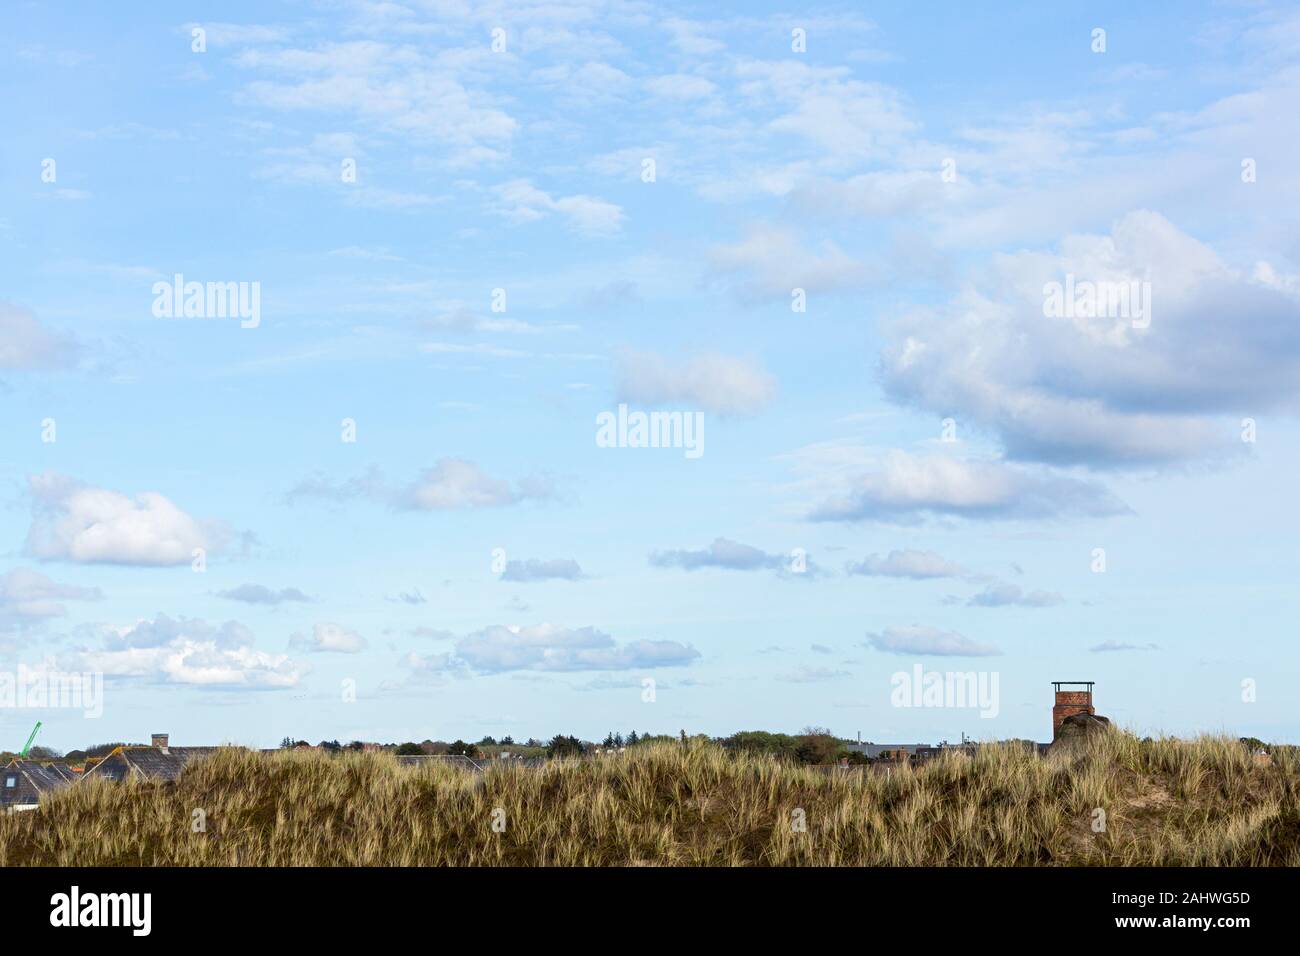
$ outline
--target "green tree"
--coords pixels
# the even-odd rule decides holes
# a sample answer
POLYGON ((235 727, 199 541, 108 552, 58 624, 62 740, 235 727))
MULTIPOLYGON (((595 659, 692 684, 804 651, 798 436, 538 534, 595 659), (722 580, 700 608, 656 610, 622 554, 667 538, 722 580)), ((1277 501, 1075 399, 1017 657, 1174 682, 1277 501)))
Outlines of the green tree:
POLYGON ((821 765, 834 764, 842 748, 840 740, 824 728, 814 727, 806 727, 798 739, 798 743, 795 749, 795 756, 801 763, 821 765))
POLYGON ((417 743, 413 742, 405 742, 397 747, 395 753, 400 756, 407 755, 423 755, 423 748, 417 743))
POLYGON ((476 746, 459 739, 448 745, 447 753, 450 755, 464 756, 473 758, 479 756, 479 752, 476 746))
POLYGON ((585 747, 579 739, 573 736, 555 735, 547 745, 547 757, 558 757, 581 756, 585 753, 585 747))

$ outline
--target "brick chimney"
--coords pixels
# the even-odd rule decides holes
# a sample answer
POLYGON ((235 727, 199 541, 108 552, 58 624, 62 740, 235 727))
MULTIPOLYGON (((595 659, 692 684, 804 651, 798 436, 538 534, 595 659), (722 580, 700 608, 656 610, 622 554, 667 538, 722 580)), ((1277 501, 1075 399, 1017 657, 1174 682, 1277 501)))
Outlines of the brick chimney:
POLYGON ((151 742, 152 746, 164 752, 168 751, 169 737, 168 733, 156 733, 151 735, 151 742))
POLYGON ((1055 693, 1055 701, 1052 713, 1053 719, 1053 739, 1054 741, 1065 718, 1079 714, 1095 714, 1092 698, 1094 682, 1088 681, 1073 681, 1069 682, 1053 682, 1055 693), (1063 687, 1071 688, 1063 691, 1063 687))

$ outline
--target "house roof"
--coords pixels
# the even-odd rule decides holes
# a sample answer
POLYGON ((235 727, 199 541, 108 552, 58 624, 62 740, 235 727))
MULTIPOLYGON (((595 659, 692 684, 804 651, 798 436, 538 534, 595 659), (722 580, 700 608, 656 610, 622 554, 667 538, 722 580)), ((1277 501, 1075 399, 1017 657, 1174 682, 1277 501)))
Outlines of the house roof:
POLYGON ((150 746, 122 746, 116 748, 83 775, 88 778, 94 776, 117 780, 130 775, 156 780, 175 781, 185 766, 195 758, 216 752, 218 747, 170 747, 165 750, 150 746))
POLYGON ((70 783, 60 772, 29 759, 16 758, 0 770, 0 806, 24 806, 38 804, 41 794, 57 789, 70 783))

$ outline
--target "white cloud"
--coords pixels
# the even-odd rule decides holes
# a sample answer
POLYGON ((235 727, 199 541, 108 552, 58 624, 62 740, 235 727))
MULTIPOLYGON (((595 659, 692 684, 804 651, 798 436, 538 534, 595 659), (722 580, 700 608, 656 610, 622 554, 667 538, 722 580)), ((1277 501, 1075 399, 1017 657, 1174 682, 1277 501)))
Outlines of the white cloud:
POLYGON ((879 267, 857 260, 845 253, 830 239, 823 239, 815 251, 802 245, 793 231, 782 227, 764 225, 753 228, 737 243, 714 246, 708 254, 714 275, 735 275, 735 292, 744 302, 753 303, 775 300, 790 301, 793 289, 803 289, 808 296, 854 290, 880 280, 885 275, 879 267))
POLYGON ((99 588, 60 584, 45 575, 30 569, 17 567, 0 576, 0 632, 10 627, 44 619, 64 616, 68 612, 63 602, 71 600, 97 600, 103 597, 99 588))
POLYGON ((1159 646, 1153 643, 1137 644, 1118 642, 1112 640, 1097 644, 1089 648, 1090 652, 1095 653, 1123 652, 1138 651, 1159 650, 1159 646))
POLYGON ((988 585, 984 590, 970 598, 967 602, 968 606, 991 607, 1017 606, 1035 608, 1048 607, 1064 603, 1064 599, 1059 593, 1037 590, 1026 592, 1016 585, 1007 583, 988 585))
POLYGON ((719 52, 726 47, 721 41, 707 34, 708 25, 680 18, 670 17, 661 21, 660 26, 669 32, 671 41, 682 53, 701 56, 719 52))
POLYGON ((183 618, 173 619, 161 614, 153 621, 144 620, 130 627, 107 629, 102 647, 77 649, 60 659, 63 669, 101 672, 110 677, 134 678, 165 684, 197 685, 214 688, 243 689, 276 689, 296 686, 306 671, 285 655, 267 654, 252 646, 253 636, 247 627, 232 620, 216 628, 202 620, 183 618))
POLYGON ((891 328, 883 359, 885 388, 896 399, 993 430, 1000 438, 1009 458, 1099 467, 1162 464, 1240 452, 1239 418, 1275 410, 1296 411, 1300 376, 1300 294, 1270 267, 1245 275, 1228 268, 1211 249, 1184 234, 1157 213, 1134 212, 1116 223, 1110 235, 1067 236, 1056 254, 1024 252, 996 257, 979 285, 971 285, 944 308, 914 312, 891 328), (1050 317, 1044 314, 1045 286, 1071 276, 1078 282, 1149 284, 1149 306, 1144 316, 1050 317))
POLYGON ((587 236, 596 237, 608 236, 620 232, 625 216, 622 209, 618 205, 586 195, 577 195, 557 197, 537 188, 528 179, 516 179, 496 187, 494 207, 499 214, 512 221, 522 223, 537 221, 552 213, 562 215, 575 231, 587 236))
POLYGON ((304 479, 287 494, 288 501, 310 497, 339 501, 361 498, 384 502, 397 509, 431 511, 456 510, 505 506, 529 500, 542 500, 556 497, 556 490, 548 478, 541 476, 526 477, 512 485, 506 480, 492 477, 476 464, 463 459, 445 458, 423 472, 411 483, 400 487, 390 486, 376 467, 364 474, 338 484, 319 476, 304 479))
POLYGON ((528 582, 554 579, 571 580, 580 580, 583 576, 581 568, 574 559, 547 559, 549 560, 530 559, 523 561, 508 561, 501 576, 501 580, 515 582, 528 582))
POLYGON ((628 74, 610 64, 592 61, 576 67, 568 63, 561 63, 535 70, 531 77, 534 85, 554 92, 563 103, 587 107, 604 101, 615 100, 633 86, 633 80, 628 74))
POLYGON ((1071 516, 1103 517, 1128 513, 1128 509, 1102 486, 1092 481, 1059 475, 1045 469, 1011 465, 995 459, 975 460, 936 455, 921 457, 894 450, 877 470, 854 476, 842 492, 832 495, 815 507, 810 517, 819 521, 889 520, 906 523, 933 516, 954 516, 972 519, 1038 519, 1071 516))
POLYGON ((653 77, 644 82, 646 89, 656 96, 673 100, 686 101, 707 98, 715 93, 718 87, 705 78, 688 74, 677 73, 653 77))
POLYGON ((543 623, 533 626, 492 626, 458 639, 451 653, 420 658, 412 654, 408 661, 413 670, 432 673, 448 671, 495 673, 514 671, 542 671, 555 672, 640 669, 687 665, 700 656, 692 647, 673 641, 640 640, 618 645, 610 635, 591 627, 565 628, 543 623))
POLYGON ((144 492, 132 498, 119 492, 89 486, 57 474, 49 472, 29 477, 29 487, 33 502, 33 521, 27 537, 26 552, 36 557, 85 563, 109 563, 135 565, 173 565, 190 563, 195 549, 214 550, 222 545, 226 533, 220 525, 191 517, 159 492, 144 492))
MULTIPOLYGON (((674 550, 653 552, 649 559, 651 565, 662 567, 675 567, 690 571, 706 568, 715 568, 746 571, 755 570, 767 570, 791 574, 792 556, 776 553, 768 553, 749 545, 719 536, 706 548, 698 550, 674 550)), ((818 568, 809 560, 803 573, 811 577, 818 575, 818 568)))
POLYGON ((382 131, 443 144, 447 151, 443 159, 454 166, 496 161, 506 156, 519 124, 484 92, 465 86, 474 62, 492 55, 488 49, 426 53, 416 46, 358 40, 338 43, 322 43, 310 48, 248 48, 234 59, 237 65, 272 77, 248 83, 242 98, 274 110, 315 112, 352 118, 382 131))
POLYGON ((517 489, 512 489, 507 481, 489 476, 475 463, 459 459, 444 459, 426 471, 401 495, 407 506, 418 510, 448 510, 502 506, 516 503, 525 499, 550 497, 550 492, 544 482, 534 480, 522 482, 517 489))
POLYGON ((272 606, 287 602, 308 602, 312 599, 297 588, 284 588, 277 590, 256 583, 246 583, 233 588, 217 592, 217 596, 250 604, 258 604, 272 606))
POLYGON ((702 355, 675 366, 661 356, 650 353, 624 352, 619 359, 618 401, 656 405, 669 404, 687 404, 721 415, 749 415, 761 410, 775 394, 775 380, 755 360, 723 355, 702 355))
POLYGON ((0 301, 0 370, 47 369, 65 367, 73 361, 79 350, 71 339, 52 332, 39 323, 30 312, 7 302, 0 301))
POLYGON ((369 645, 366 639, 357 632, 334 623, 316 623, 310 637, 296 633, 291 639, 291 645, 313 653, 359 653, 369 645))
POLYGON ((899 92, 887 85, 850 79, 850 68, 811 66, 793 58, 768 61, 742 61, 735 69, 742 93, 757 104, 776 103, 789 110, 768 123, 769 130, 798 137, 818 149, 830 160, 844 162, 882 161, 891 157, 908 139, 918 125, 906 115, 899 92))
POLYGON ((860 562, 847 564, 846 570, 850 575, 879 576, 924 579, 962 577, 967 573, 960 565, 944 558, 934 551, 907 550, 892 550, 886 558, 876 554, 869 555, 860 562))
POLYGON ((889 653, 941 656, 991 656, 1001 654, 999 650, 991 646, 980 644, 958 633, 920 625, 886 627, 883 632, 868 634, 868 645, 878 650, 889 653))
POLYGON ((850 217, 856 221, 886 218, 905 214, 913 215, 948 199, 957 184, 943 183, 938 166, 931 170, 895 170, 864 173, 842 180, 818 179, 802 182, 790 191, 790 200, 800 211, 835 217, 850 217))
POLYGON ((210 46, 237 46, 283 42, 291 36, 286 28, 270 25, 244 24, 206 21, 201 23, 193 22, 184 25, 183 31, 188 38, 196 27, 204 31, 206 43, 210 46))
POLYGON ((818 683, 850 677, 851 673, 845 670, 825 667, 804 667, 778 675, 776 679, 787 683, 818 683))
POLYGON ((482 314, 461 303, 457 303, 440 312, 426 323, 430 328, 449 331, 464 332, 535 334, 577 330, 577 326, 570 324, 540 325, 517 319, 507 318, 499 314, 482 314))

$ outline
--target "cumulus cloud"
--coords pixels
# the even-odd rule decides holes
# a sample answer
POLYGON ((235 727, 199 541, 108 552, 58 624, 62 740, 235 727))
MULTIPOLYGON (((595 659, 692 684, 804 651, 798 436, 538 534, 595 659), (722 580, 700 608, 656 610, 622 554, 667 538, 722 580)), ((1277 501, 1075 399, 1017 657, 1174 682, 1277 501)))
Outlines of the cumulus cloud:
POLYGON ((1117 221, 1109 235, 1066 236, 1055 253, 1027 251, 996 257, 980 277, 944 307, 916 311, 890 327, 883 356, 884 386, 894 399, 963 420, 996 433, 1010 459, 1104 467, 1168 464, 1240 450, 1239 418, 1277 409, 1295 411, 1300 370, 1300 291, 1270 267, 1243 272, 1230 268, 1211 250, 1154 212, 1136 211, 1117 221), (1133 304, 1126 308, 1090 307, 1077 291, 1068 310, 1051 298, 1068 283, 1075 289, 1130 290, 1133 304), (1150 295, 1141 315, 1144 284, 1150 295))
POLYGON ((34 570, 18 567, 0 576, 0 631, 45 619, 64 616, 68 613, 64 602, 72 600, 98 600, 103 596, 99 588, 61 584, 34 570))
POLYGON ((523 561, 508 561, 501 576, 501 581, 528 582, 555 579, 570 580, 570 581, 582 579, 582 571, 578 563, 572 559, 556 559, 547 560, 531 559, 523 561))
POLYGON ((0 301, 0 370, 23 370, 61 368, 71 364, 79 349, 72 339, 53 332, 46 328, 28 311, 5 301, 0 301))
POLYGON ((59 665, 66 670, 97 671, 111 677, 133 678, 164 684, 198 685, 214 688, 243 689, 275 689, 296 686, 306 671, 284 654, 269 654, 254 648, 252 631, 234 620, 215 627, 199 619, 173 618, 160 614, 152 621, 144 620, 132 626, 104 629, 101 647, 76 649, 63 657, 59 665))
POLYGON ((885 628, 882 632, 868 634, 868 646, 887 653, 939 656, 992 656, 1002 653, 996 647, 980 644, 958 633, 920 625, 885 628))
POLYGON ((626 352, 619 357, 618 368, 619 375, 618 398, 623 402, 655 405, 682 404, 695 407, 724 416, 753 415, 767 405, 775 393, 775 381, 755 360, 723 355, 702 355, 676 365, 658 354, 626 352))
POLYGON ((476 464, 463 459, 445 458, 420 474, 414 481, 402 486, 391 486, 375 467, 365 474, 339 483, 317 476, 306 479, 291 489, 286 498, 291 502, 301 498, 320 498, 336 501, 364 498, 385 503, 398 510, 443 511, 505 506, 528 500, 541 500, 555 497, 556 492, 549 479, 537 476, 526 477, 512 485, 509 481, 492 477, 476 464))
POLYGON ((318 623, 313 626, 312 634, 308 636, 298 633, 293 635, 290 642, 292 646, 314 653, 359 653, 369 645, 366 639, 357 632, 334 623, 318 623))
MULTIPOLYGON (((653 552, 649 559, 650 564, 659 567, 675 567, 690 571, 706 568, 715 568, 744 571, 771 570, 780 573, 791 573, 793 557, 787 555, 765 552, 755 547, 719 536, 706 548, 695 550, 670 550, 653 552)), ((814 565, 807 561, 805 573, 814 573, 814 565)))
POLYGON ((308 602, 312 599, 297 588, 284 588, 277 590, 259 584, 247 583, 233 588, 217 592, 217 596, 250 604, 274 606, 286 602, 308 602))
POLYGON ((968 606, 993 608, 1011 606, 1038 608, 1053 606, 1064 603, 1064 599, 1059 593, 1037 590, 1026 592, 1016 585, 1007 583, 991 584, 979 593, 973 596, 966 602, 968 606))
POLYGON ((571 671, 642 669, 688 665, 701 655, 694 648, 674 641, 641 640, 618 644, 611 636, 592 627, 566 628, 544 623, 533 626, 491 626, 458 639, 450 653, 420 657, 412 654, 407 663, 413 670, 425 673, 456 671, 475 673, 498 673, 514 671, 566 672, 571 671))
POLYGON ((922 457, 895 450, 887 456, 878 470, 857 475, 845 490, 826 499, 814 508, 809 517, 816 521, 847 521, 880 520, 906 523, 940 515, 982 520, 1037 519, 1071 516, 1104 517, 1128 513, 1128 508, 1099 483, 1054 473, 1046 469, 1014 465, 995 459, 966 459, 937 455, 922 457))
POLYGON ((858 562, 846 564, 845 571, 853 575, 896 577, 915 579, 929 579, 965 576, 966 572, 959 564, 949 561, 934 551, 908 550, 892 550, 885 558, 875 553, 858 562))
POLYGON ((133 565, 175 565, 191 562, 195 549, 214 550, 222 545, 227 533, 219 523, 193 518, 159 492, 143 492, 133 498, 118 492, 88 486, 67 477, 50 472, 29 477, 29 489, 33 503, 33 520, 26 542, 27 553, 45 560, 64 560, 85 563, 109 563, 133 565))

